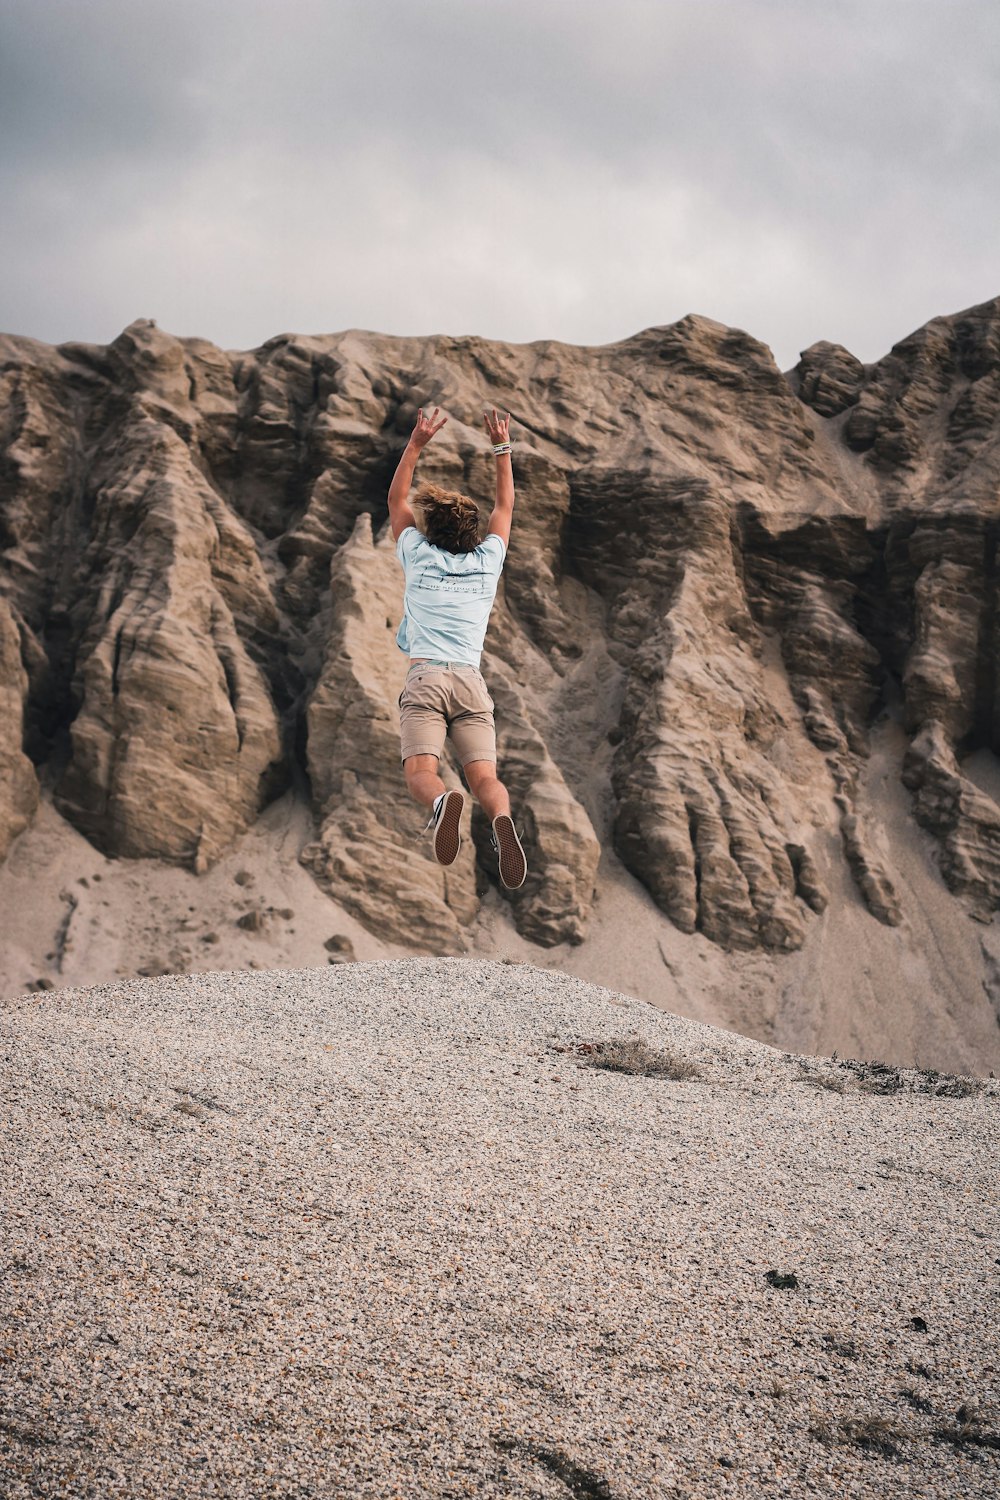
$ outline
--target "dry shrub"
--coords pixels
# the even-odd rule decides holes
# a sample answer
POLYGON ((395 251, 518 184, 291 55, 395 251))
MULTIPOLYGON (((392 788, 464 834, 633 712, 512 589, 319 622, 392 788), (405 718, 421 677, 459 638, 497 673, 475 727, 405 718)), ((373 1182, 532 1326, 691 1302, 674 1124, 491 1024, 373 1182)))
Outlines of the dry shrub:
POLYGON ((700 1069, 691 1062, 668 1051, 654 1048, 638 1035, 599 1041, 583 1041, 570 1048, 556 1049, 570 1052, 586 1065, 631 1075, 683 1081, 702 1077, 700 1069))

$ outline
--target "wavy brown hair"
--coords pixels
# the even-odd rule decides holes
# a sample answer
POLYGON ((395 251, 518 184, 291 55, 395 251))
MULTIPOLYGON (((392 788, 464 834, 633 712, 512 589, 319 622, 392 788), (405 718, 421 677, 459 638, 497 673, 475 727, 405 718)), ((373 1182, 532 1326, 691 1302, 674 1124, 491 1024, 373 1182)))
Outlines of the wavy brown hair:
POLYGON ((455 554, 471 552, 480 544, 480 519, 478 507, 471 498, 460 493, 446 490, 434 484, 426 484, 415 493, 411 502, 421 529, 431 544, 455 554))

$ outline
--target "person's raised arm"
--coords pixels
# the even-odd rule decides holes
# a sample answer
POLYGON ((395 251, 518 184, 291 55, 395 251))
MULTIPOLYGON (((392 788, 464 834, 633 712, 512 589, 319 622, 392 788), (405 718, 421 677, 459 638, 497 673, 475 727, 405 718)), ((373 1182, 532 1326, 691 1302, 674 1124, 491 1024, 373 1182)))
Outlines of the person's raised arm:
POLYGON ((436 407, 431 418, 425 418, 422 407, 418 413, 417 422, 398 464, 388 492, 388 506, 393 537, 397 539, 407 527, 415 525, 415 518, 407 502, 413 476, 421 451, 435 434, 446 424, 447 416, 436 421, 440 409, 436 407))
POLYGON ((509 542, 515 496, 509 433, 510 413, 501 418, 493 408, 491 414, 484 412, 484 424, 496 451, 498 446, 503 451, 495 452, 496 470, 496 499, 486 535, 498 535, 506 546, 509 542))

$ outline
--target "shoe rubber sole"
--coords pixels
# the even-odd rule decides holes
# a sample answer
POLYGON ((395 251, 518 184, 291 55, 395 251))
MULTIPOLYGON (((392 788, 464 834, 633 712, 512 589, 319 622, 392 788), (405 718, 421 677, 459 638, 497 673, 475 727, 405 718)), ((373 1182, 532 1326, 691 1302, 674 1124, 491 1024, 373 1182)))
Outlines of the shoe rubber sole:
POLYGON ((434 854, 438 863, 445 866, 451 865, 457 857, 461 846, 460 824, 465 802, 464 796, 460 791, 452 790, 445 794, 445 799, 434 834, 434 854))
POLYGON ((527 872, 526 858, 511 817, 507 815, 500 815, 493 820, 492 826, 498 853, 500 880, 507 889, 516 889, 523 885, 527 872))

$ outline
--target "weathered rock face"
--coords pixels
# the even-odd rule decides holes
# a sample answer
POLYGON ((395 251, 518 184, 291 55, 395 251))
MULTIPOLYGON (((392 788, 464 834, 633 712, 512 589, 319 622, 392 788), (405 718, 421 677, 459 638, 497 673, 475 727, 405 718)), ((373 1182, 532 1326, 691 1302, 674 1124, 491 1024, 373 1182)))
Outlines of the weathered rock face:
POLYGON ((832 343, 815 343, 787 376, 752 336, 695 315, 599 349, 363 335, 274 338, 253 353, 231 353, 136 322, 107 348, 0 338, 0 856, 34 812, 38 767, 52 778, 58 807, 104 851, 207 868, 301 766, 310 776, 317 835, 301 856, 318 881, 373 930, 410 949, 459 952, 495 869, 479 815, 452 870, 436 867, 398 766, 398 698, 406 665, 394 642, 403 582, 385 524, 385 489, 419 405, 440 404, 452 419, 423 459, 419 475, 491 500, 492 475, 478 420, 483 401, 513 410, 518 514, 483 662, 498 708, 500 772, 510 785, 529 851, 530 880, 507 899, 520 932, 540 943, 578 942, 586 931, 604 839, 678 927, 732 948, 795 949, 826 908, 833 847, 873 918, 892 926, 906 917, 864 775, 873 721, 897 707, 911 739, 903 775, 916 820, 937 839, 940 874, 968 910, 986 920, 1000 905, 1000 809, 961 769, 967 752, 999 749, 1000 298, 918 329, 872 366, 832 343))
POLYGON ((22 663, 20 634, 9 602, 0 596, 0 857, 5 857, 12 841, 30 822, 38 802, 38 782, 32 763, 22 749, 23 727, 23 705, 29 679, 22 663))
POLYGON ((278 618, 253 538, 200 470, 190 445, 195 430, 183 354, 174 341, 147 329, 128 330, 108 351, 110 368, 120 376, 86 461, 87 488, 80 493, 78 470, 64 460, 52 478, 71 487, 67 508, 76 556, 57 559, 63 571, 74 559, 79 569, 76 584, 52 589, 50 615, 73 643, 73 665, 62 662, 71 754, 55 791, 57 805, 99 848, 127 856, 156 856, 205 868, 239 834, 286 779, 277 714, 265 678, 248 653, 246 638, 253 630, 274 633, 278 618))

